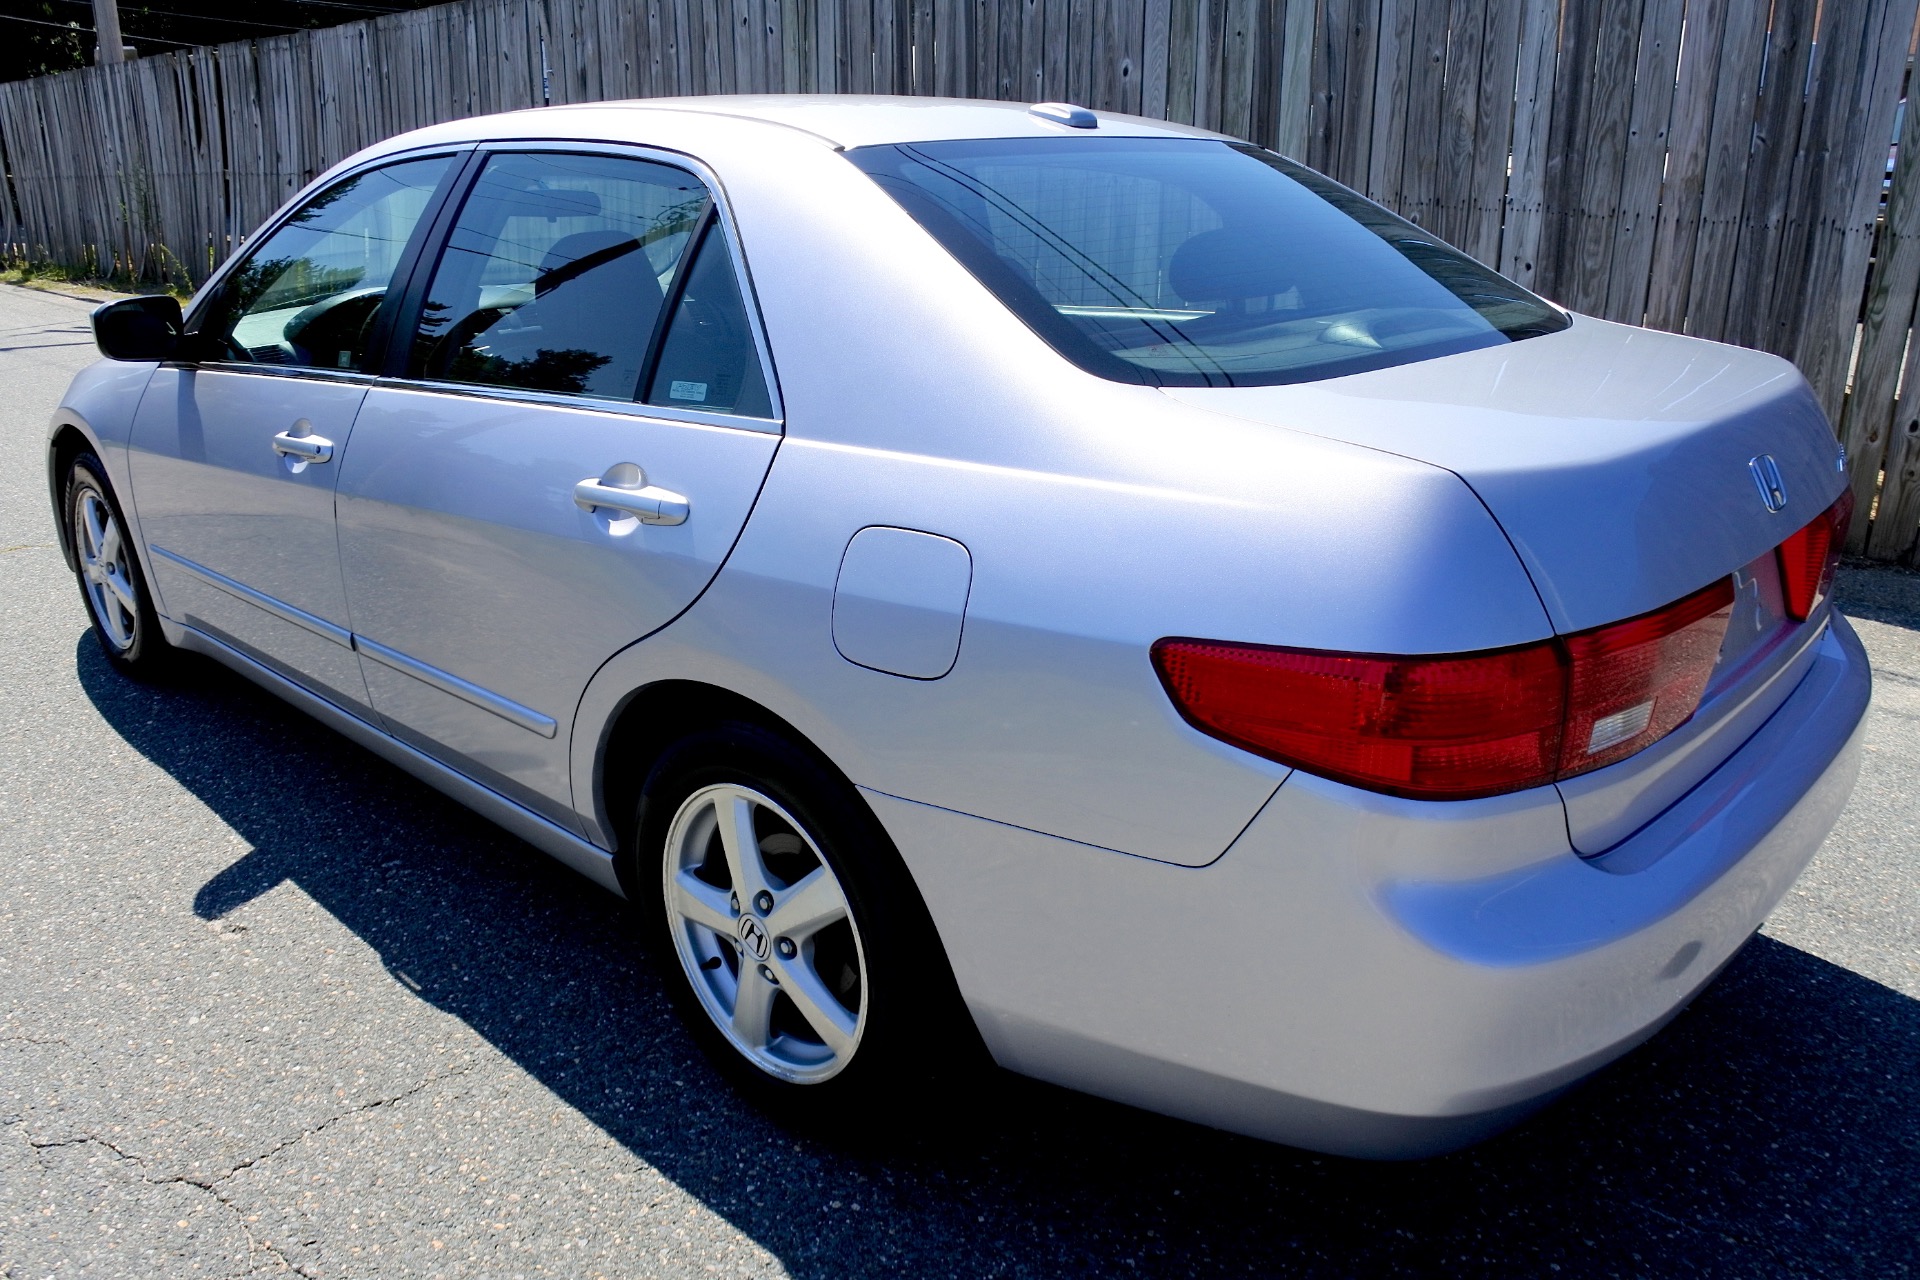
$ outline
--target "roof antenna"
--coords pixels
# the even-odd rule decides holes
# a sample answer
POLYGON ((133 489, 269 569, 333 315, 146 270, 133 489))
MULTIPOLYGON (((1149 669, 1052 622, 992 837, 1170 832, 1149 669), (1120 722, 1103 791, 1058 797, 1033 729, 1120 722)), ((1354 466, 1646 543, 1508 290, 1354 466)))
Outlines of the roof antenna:
POLYGON ((1089 109, 1070 103, 1036 103, 1028 108, 1028 114, 1045 121, 1074 128, 1089 129, 1098 127, 1098 117, 1089 109))

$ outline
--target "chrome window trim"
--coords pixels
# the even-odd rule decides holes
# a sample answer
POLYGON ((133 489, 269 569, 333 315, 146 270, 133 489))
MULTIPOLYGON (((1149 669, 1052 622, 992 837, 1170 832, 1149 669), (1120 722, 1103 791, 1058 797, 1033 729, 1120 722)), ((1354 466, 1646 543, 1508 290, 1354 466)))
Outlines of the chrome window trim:
MULTIPOLYGON (((652 411, 641 415, 750 429, 784 435, 784 402, 764 328, 764 320, 748 267, 746 251, 723 184, 714 169, 687 153, 644 144, 588 140, 520 138, 487 140, 471 144, 475 153, 574 153, 642 160, 689 172, 705 185, 721 230, 725 233, 729 254, 773 411, 772 419, 712 413, 680 418, 683 411, 631 402, 634 407, 652 411)), ((551 393, 535 393, 553 397, 541 403, 559 403, 602 410, 627 403, 551 393)), ((468 384, 451 384, 420 379, 384 379, 388 384, 427 387, 436 390, 469 389, 468 384)), ((430 248, 444 251, 445 241, 430 248)))
POLYGON ((377 376, 354 370, 344 370, 288 365, 259 365, 235 362, 164 361, 161 367, 201 372, 235 375, 250 375, 320 381, 367 386, 372 386, 381 380, 377 376))
POLYGON ((775 436, 784 434, 781 421, 640 403, 510 387, 411 379, 376 378, 369 380, 379 388, 425 394, 451 395, 580 411, 602 413, 681 424, 750 431, 775 436))

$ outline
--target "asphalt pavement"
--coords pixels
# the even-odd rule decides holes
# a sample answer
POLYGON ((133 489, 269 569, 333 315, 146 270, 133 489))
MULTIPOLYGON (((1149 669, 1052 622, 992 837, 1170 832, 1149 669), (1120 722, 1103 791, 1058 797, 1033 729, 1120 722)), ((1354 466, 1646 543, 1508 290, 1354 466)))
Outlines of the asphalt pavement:
POLYGON ((681 1031, 636 947, 621 903, 223 669, 198 663, 164 685, 136 685, 106 668, 58 550, 45 489, 44 426, 71 373, 93 358, 83 302, 0 286, 0 1276, 616 1277, 709 1275, 872 1276, 1907 1276, 1920 1269, 1920 574, 1850 568, 1841 586, 1878 673, 1863 773, 1851 805, 1804 879, 1722 977, 1657 1038, 1519 1129, 1460 1155, 1388 1166, 1303 1154, 1010 1079, 963 1125, 930 1097, 926 1130, 865 1148, 781 1130, 730 1095, 681 1031))

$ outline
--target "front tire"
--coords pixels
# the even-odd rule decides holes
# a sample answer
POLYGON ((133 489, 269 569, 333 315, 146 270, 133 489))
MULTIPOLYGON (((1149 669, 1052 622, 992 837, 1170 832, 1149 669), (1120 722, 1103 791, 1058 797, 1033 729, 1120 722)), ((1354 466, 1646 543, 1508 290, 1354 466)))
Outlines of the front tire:
POLYGON ((695 735, 670 748, 649 774, 638 809, 631 881, 651 948, 690 1030, 714 1064, 755 1102, 795 1124, 876 1133, 876 1123, 924 1110, 932 1090, 949 1100, 981 1058, 977 1033, 966 1015, 924 905, 883 830, 850 786, 808 753, 766 729, 738 722, 695 735))
POLYGON ((148 587, 119 505, 105 477, 105 469, 96 455, 84 451, 70 463, 65 488, 65 514, 75 560, 77 580, 96 638, 109 662, 124 673, 148 679, 162 672, 173 653, 161 632, 148 587))

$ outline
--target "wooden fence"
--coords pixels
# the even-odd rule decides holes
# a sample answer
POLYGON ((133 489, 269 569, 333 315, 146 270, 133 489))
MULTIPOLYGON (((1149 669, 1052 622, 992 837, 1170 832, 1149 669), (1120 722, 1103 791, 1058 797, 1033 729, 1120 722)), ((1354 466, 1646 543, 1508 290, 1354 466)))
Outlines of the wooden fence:
POLYGON ((1920 379, 1906 374, 1920 284, 1920 113, 1905 113, 1897 172, 1886 172, 1920 0, 838 0, 466 0, 432 9, 0 85, 0 239, 12 256, 118 269, 148 279, 196 283, 271 209, 328 165, 378 138, 443 119, 550 103, 716 92, 857 92, 1058 100, 1200 124, 1270 145, 1360 189, 1518 280, 1580 311, 1764 348, 1795 359, 1819 392, 1849 451, 1859 512, 1849 549, 1881 559, 1920 559, 1920 379))

